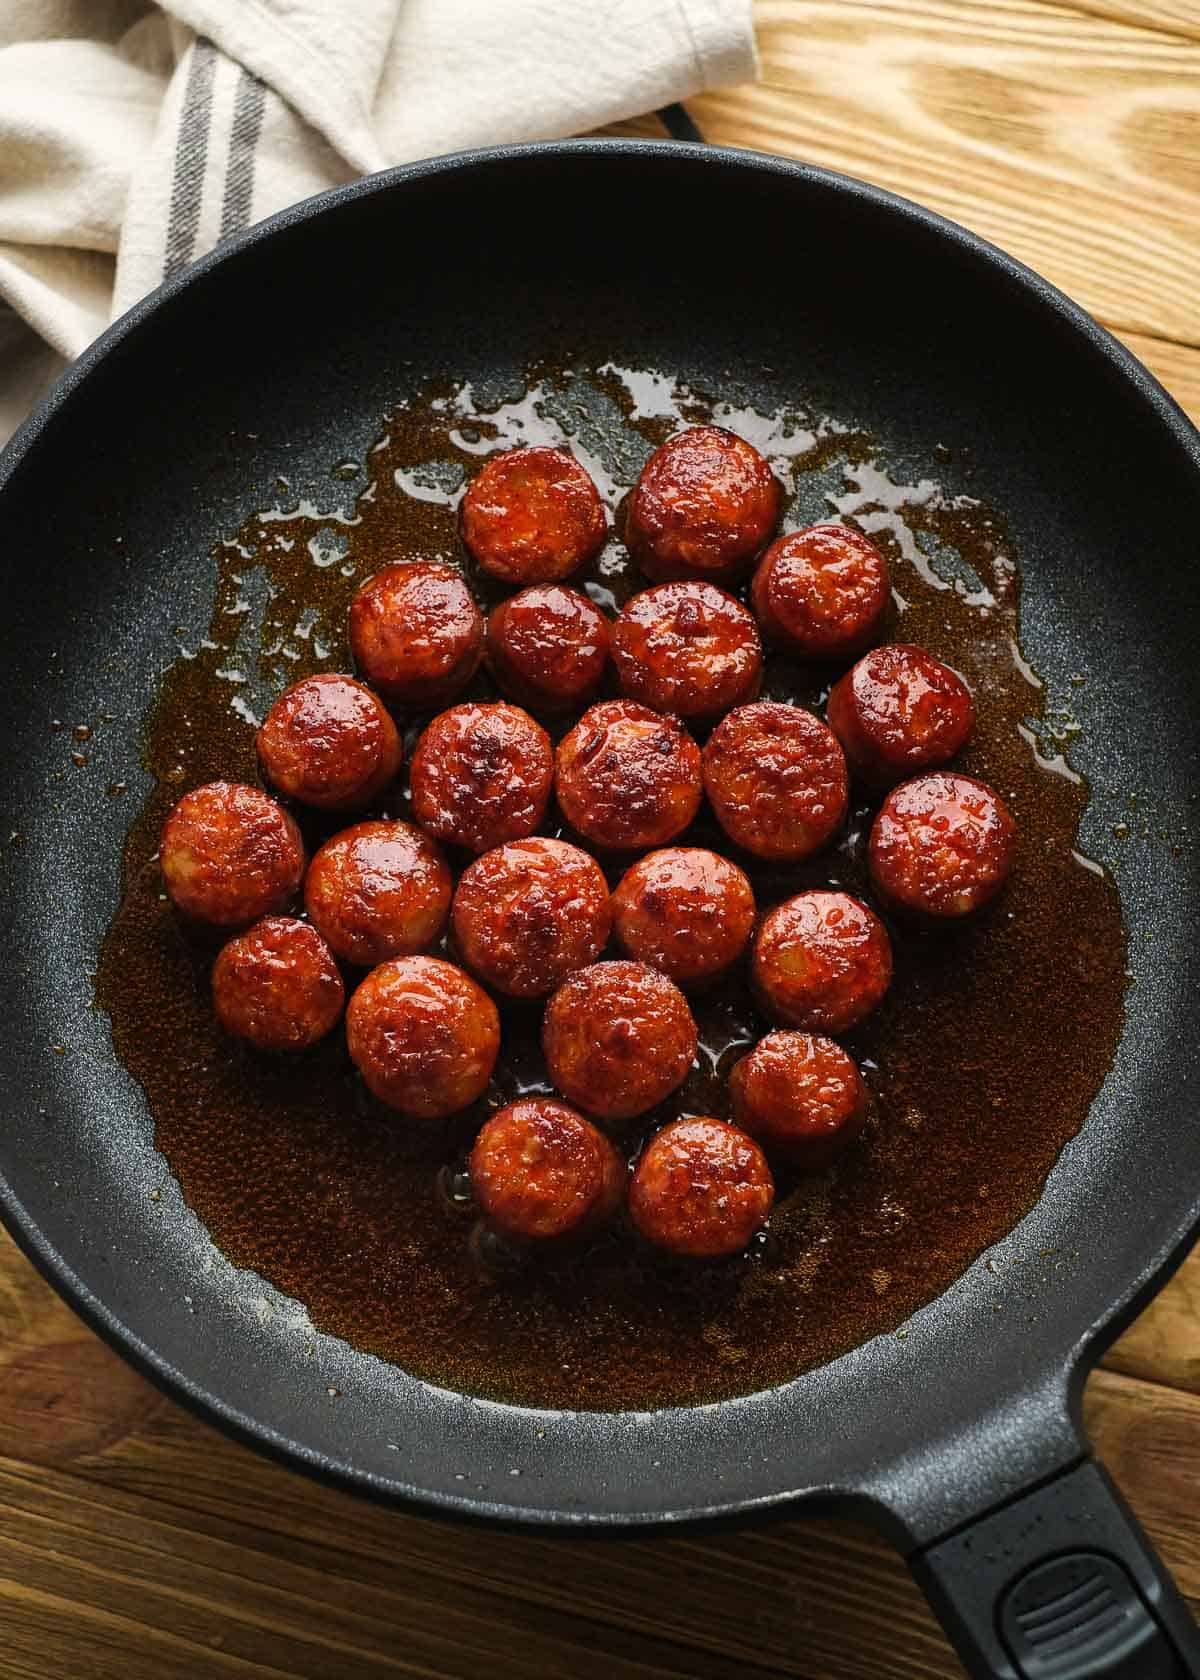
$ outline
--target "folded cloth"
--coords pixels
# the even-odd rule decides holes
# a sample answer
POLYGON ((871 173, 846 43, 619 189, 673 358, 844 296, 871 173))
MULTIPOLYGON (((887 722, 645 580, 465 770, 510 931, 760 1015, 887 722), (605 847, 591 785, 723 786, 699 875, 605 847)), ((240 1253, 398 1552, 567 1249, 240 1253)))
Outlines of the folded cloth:
POLYGON ((5 0, 0 10, 0 443, 40 385, 139 297, 220 242, 300 197, 391 164, 475 145, 579 133, 756 74, 750 0, 160 0, 5 0))

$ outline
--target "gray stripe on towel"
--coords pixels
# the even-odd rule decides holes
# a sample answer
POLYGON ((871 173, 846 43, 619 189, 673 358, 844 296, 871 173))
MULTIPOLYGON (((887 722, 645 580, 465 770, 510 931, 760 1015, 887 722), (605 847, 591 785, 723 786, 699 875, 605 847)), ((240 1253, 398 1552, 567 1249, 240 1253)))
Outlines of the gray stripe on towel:
POLYGON ((171 278, 183 269, 191 259, 199 226, 212 104, 212 95, 216 64, 216 50, 208 40, 199 37, 195 43, 180 117, 164 256, 164 278, 171 278))
POLYGON ((247 227, 250 221, 254 179, 255 154, 262 127, 266 93, 265 84, 242 67, 236 92, 219 238, 222 242, 247 227))

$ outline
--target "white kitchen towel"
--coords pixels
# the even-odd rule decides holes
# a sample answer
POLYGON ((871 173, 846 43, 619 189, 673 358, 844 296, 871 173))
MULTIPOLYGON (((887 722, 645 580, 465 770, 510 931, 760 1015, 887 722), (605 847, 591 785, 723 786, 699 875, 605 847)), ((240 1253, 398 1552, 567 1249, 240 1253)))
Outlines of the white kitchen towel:
POLYGON ((0 7, 0 443, 19 419, 37 389, 137 298, 226 238, 301 197, 387 165, 464 147, 583 132, 757 74, 750 0, 160 0, 4 0, 0 7))

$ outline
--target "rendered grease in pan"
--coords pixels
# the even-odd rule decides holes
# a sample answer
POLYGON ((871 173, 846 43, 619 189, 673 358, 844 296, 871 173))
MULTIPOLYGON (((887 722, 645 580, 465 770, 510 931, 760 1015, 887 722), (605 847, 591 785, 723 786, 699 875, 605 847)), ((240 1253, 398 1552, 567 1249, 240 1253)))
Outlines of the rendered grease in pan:
MULTIPOLYGON (((162 1148, 189 1202, 229 1258, 303 1301, 317 1326, 449 1388, 523 1403, 607 1408, 717 1399, 780 1382, 902 1322, 943 1289, 1032 1206, 1060 1149, 1082 1124, 1115 1050, 1123 1017, 1125 942, 1112 881, 1074 849, 1087 789, 1063 759, 1036 756, 1052 701, 1020 655, 1017 572, 998 516, 923 479, 889 473, 886 447, 828 419, 728 408, 715 393, 678 390, 668 375, 610 367, 534 370, 520 392, 429 389, 398 406, 365 463, 368 486, 353 506, 331 449, 330 508, 266 509, 222 547, 208 639, 168 670, 145 734, 145 757, 159 784, 127 841, 125 898, 106 940, 98 988, 121 1059, 144 1087, 162 1148), (960 766, 998 788, 1023 831, 1018 866, 1005 897, 979 924, 930 937, 898 935, 896 980, 881 1010, 847 1040, 874 1093, 864 1137, 824 1176, 782 1180, 768 1238, 745 1257, 697 1272, 652 1258, 619 1228, 582 1252, 511 1269, 482 1264, 460 1168, 483 1115, 519 1092, 549 1089, 537 1042, 539 1007, 504 1005, 504 1048, 488 1098, 450 1126, 416 1127, 370 1106, 337 1034, 297 1061, 271 1062, 222 1037, 207 995, 210 952, 186 940, 162 900, 153 856, 163 813, 185 787, 219 777, 254 779, 253 721, 288 683, 315 669, 347 669, 346 610, 356 585, 389 561, 434 557, 465 565, 455 515, 463 484, 489 451, 521 442, 568 442, 616 507, 651 448, 683 423, 714 419, 751 438, 772 460, 788 491, 785 529, 840 514, 852 517, 887 550, 895 591, 884 633, 926 646, 962 672, 975 693, 980 721, 960 766)), ((642 1133, 681 1113, 726 1114, 728 1069, 762 1029, 739 974, 696 1004, 702 1043, 695 1072, 661 1110, 619 1133, 632 1155, 642 1133)), ((867 806, 857 806, 836 849, 796 867, 773 867, 739 856, 764 907, 805 887, 835 885, 864 894, 867 806)), ((614 533, 582 584, 608 610, 642 586, 614 533)), ((763 693, 813 706, 822 696, 811 676, 773 655, 763 693)), ((681 843, 729 849, 705 813, 681 843)), ((467 568, 485 608, 499 592, 467 568)), ((308 817, 310 844, 337 824, 308 817)), ((375 815, 405 815, 402 793, 375 815)), ((468 696, 493 694, 481 675, 468 696)))

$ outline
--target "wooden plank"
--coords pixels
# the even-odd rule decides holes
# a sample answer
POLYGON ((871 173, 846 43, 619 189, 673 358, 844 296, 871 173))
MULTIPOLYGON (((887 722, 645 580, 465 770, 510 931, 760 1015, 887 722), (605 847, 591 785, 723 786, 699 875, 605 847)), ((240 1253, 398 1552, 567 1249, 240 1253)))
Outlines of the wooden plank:
POLYGON ((708 94, 688 104, 709 139, 801 158, 866 178, 930 205, 998 243, 1059 284, 1094 314, 1119 328, 1197 344, 1200 335, 1200 57, 1187 39, 1030 0, 760 0, 756 9, 765 83, 708 94))

